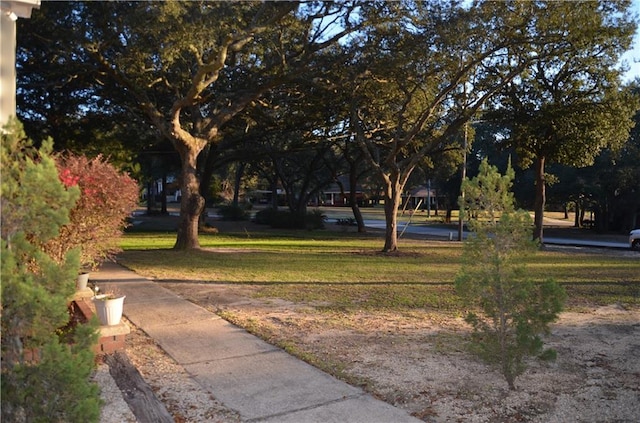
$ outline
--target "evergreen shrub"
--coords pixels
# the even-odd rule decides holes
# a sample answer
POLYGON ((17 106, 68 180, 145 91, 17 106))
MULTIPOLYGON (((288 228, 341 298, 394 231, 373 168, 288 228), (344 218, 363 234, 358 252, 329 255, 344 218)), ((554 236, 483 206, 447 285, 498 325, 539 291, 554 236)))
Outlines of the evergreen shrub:
POLYGON ((45 140, 39 150, 26 137, 19 123, 13 122, 3 129, 0 159, 3 171, 1 183, 1 241, 0 250, 2 283, 0 293, 2 305, 1 326, 1 420, 8 422, 97 422, 100 414, 99 388, 89 379, 94 367, 93 346, 97 340, 96 323, 78 326, 62 340, 57 331, 69 321, 67 304, 75 289, 75 281, 79 268, 79 248, 70 248, 58 257, 52 257, 42 249, 42 245, 55 237, 62 226, 69 223, 69 214, 80 194, 78 186, 65 187, 59 180, 55 163, 51 155, 52 140, 45 140), (70 345, 66 341, 68 335, 73 341, 70 345))
POLYGON ((543 349, 542 335, 549 333, 549 324, 556 320, 565 300, 565 291, 555 281, 533 282, 525 266, 525 258, 537 252, 537 244, 533 240, 533 222, 528 212, 515 209, 513 195, 510 191, 514 175, 511 165, 504 176, 484 159, 480 166, 480 173, 476 178, 462 182, 465 196, 461 204, 465 216, 474 216, 468 223, 472 233, 465 242, 463 252, 463 264, 455 284, 456 290, 472 307, 465 320, 473 327, 473 350, 486 361, 499 367, 510 389, 515 389, 515 379, 526 370, 526 357, 553 358, 556 352, 543 349))

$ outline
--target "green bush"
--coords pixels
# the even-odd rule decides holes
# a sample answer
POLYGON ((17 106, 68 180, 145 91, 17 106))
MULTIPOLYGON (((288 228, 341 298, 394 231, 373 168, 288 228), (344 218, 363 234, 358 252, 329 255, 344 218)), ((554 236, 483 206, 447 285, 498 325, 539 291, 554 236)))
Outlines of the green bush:
POLYGON ((325 227, 326 217, 319 209, 315 209, 305 215, 305 225, 307 229, 324 229, 325 227))
POLYGON ((51 156, 52 142, 46 139, 38 151, 25 136, 19 123, 11 123, 2 133, 1 163, 3 171, 1 186, 1 292, 2 310, 1 323, 2 373, 1 382, 2 404, 2 421, 13 422, 27 421, 32 422, 89 422, 98 420, 100 399, 97 386, 88 379, 94 367, 94 354, 91 347, 97 339, 96 324, 79 326, 73 335, 73 345, 62 343, 56 331, 70 321, 66 303, 75 290, 75 282, 80 265, 78 248, 71 248, 59 257, 52 257, 42 250, 42 245, 57 235, 61 227, 69 222, 69 213, 79 195, 79 188, 72 186, 67 188, 60 182, 54 160, 51 156))
POLYGON ((310 213, 302 214, 294 213, 288 210, 278 210, 271 208, 267 208, 256 213, 254 220, 255 223, 268 225, 274 228, 281 229, 306 229, 310 230, 321 229, 325 227, 326 216, 322 214, 319 210, 314 210, 310 213))
POLYGON ((264 209, 259 211, 255 214, 254 218, 254 222, 258 224, 265 225, 270 225, 273 219, 275 214, 278 212, 276 209, 270 208, 266 208, 264 209))
POLYGON ((354 218, 339 218, 336 223, 337 225, 342 226, 356 226, 357 224, 356 219, 354 218))
POLYGON ((222 220, 229 221, 242 221, 249 220, 250 216, 249 212, 241 206, 229 205, 223 205, 218 208, 218 211, 222 218, 222 220))

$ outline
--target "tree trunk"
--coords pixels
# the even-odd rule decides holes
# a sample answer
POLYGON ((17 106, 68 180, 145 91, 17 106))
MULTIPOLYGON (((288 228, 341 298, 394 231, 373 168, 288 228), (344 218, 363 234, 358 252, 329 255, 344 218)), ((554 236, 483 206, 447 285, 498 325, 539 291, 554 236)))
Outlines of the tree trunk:
POLYGON ((210 145, 205 149, 199 153, 201 165, 200 178, 200 194, 205 200, 205 204, 210 199, 211 193, 211 186, 212 176, 215 169, 215 164, 218 153, 215 145, 210 145))
POLYGON ((365 233, 366 231, 362 214, 357 201, 357 176, 355 167, 355 163, 351 167, 349 177, 350 188, 349 197, 350 205, 355 219, 357 224, 358 233, 365 233))
POLYGON ((399 179, 397 175, 391 175, 385 182, 386 186, 384 192, 384 196, 385 202, 384 206, 386 226, 385 235, 385 242, 382 252, 394 252, 398 250, 397 233, 397 213, 400 206, 402 186, 397 179, 399 179))
POLYGON ((351 208, 355 219, 356 220, 357 228, 358 233, 366 233, 366 225, 365 227, 363 216, 361 211, 357 203, 352 203, 352 204, 351 208))
POLYGON ((154 184, 153 180, 150 180, 147 184, 147 215, 151 215, 153 213, 154 195, 154 184))
POLYGON ((272 201, 271 207, 275 210, 277 210, 279 205, 278 190, 277 184, 278 178, 274 176, 274 178, 271 182, 271 190, 272 194, 271 203, 272 201))
POLYGON ((198 150, 189 148, 180 148, 179 151, 182 163, 181 184, 180 184, 182 195, 181 201, 180 216, 177 237, 174 249, 179 250, 188 250, 200 248, 198 237, 198 228, 199 218, 204 208, 204 199, 200 194, 200 185, 196 170, 197 162, 198 150))
POLYGON ((239 163, 235 173, 234 186, 234 192, 233 199, 232 203, 235 208, 239 207, 239 198, 242 178, 244 174, 244 170, 246 166, 246 163, 243 162, 239 163))
POLYGON ((295 195, 291 195, 290 199, 291 203, 289 205, 289 210, 293 213, 298 216, 304 221, 304 217, 306 216, 307 212, 307 205, 306 200, 303 196, 295 197, 295 195))
POLYGON ((167 184, 167 177, 166 173, 163 173, 162 180, 161 204, 161 214, 166 214, 168 213, 167 206, 167 194, 166 190, 167 184))
POLYGON ((539 157, 536 161, 535 165, 536 181, 535 189, 534 218, 534 228, 533 239, 543 243, 543 219, 546 200, 545 168, 545 157, 539 157))

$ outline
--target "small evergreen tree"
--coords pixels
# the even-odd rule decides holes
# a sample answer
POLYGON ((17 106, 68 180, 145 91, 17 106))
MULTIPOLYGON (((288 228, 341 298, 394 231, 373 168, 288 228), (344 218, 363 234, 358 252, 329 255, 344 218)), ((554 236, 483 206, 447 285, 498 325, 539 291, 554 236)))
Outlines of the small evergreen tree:
POLYGON ((97 339, 96 325, 79 325, 73 336, 73 344, 69 345, 59 339, 56 330, 68 323, 67 302, 75 290, 75 281, 79 266, 79 249, 71 250, 58 262, 41 250, 42 243, 56 236, 61 226, 68 222, 68 215, 79 195, 79 190, 73 186, 68 189, 60 182, 54 161, 51 157, 52 141, 46 140, 38 151, 25 136, 20 125, 12 121, 2 132, 1 154, 2 174, 0 203, 1 207, 1 272, 2 282, 0 294, 2 303, 1 327, 2 355, 1 383, 2 405, 1 410, 2 422, 87 422, 99 420, 99 387, 88 380, 94 365, 94 355, 91 348, 97 339))
POLYGON ((455 283, 456 291, 471 304, 474 310, 468 313, 466 320, 473 328, 473 345, 483 359, 500 367, 510 389, 515 389, 515 379, 526 370, 525 357, 530 356, 553 357, 555 353, 551 350, 543 351, 541 335, 549 332, 549 324, 557 318, 565 298, 564 290, 554 281, 532 282, 525 270, 525 259, 537 251, 537 244, 532 239, 532 218, 526 211, 515 210, 513 196, 510 191, 514 175, 510 163, 506 175, 500 175, 496 167, 489 165, 486 159, 481 163, 479 176, 463 182, 465 196, 460 207, 466 216, 474 216, 467 224, 473 233, 465 242, 462 267, 455 283))

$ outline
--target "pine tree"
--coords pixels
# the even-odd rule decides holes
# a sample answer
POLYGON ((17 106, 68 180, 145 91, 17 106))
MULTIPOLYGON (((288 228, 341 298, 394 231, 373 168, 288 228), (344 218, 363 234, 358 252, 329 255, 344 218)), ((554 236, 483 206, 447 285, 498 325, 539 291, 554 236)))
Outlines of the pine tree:
POLYGON ((74 292, 76 275, 79 269, 79 250, 70 251, 60 263, 42 251, 41 244, 57 235, 60 226, 68 222, 68 214, 80 194, 77 188, 66 189, 59 179, 54 161, 51 156, 52 143, 49 139, 37 150, 25 136, 20 125, 14 122, 6 126, 2 132, 1 158, 2 170, 1 192, 2 222, 1 256, 2 346, 2 377, 1 382, 2 404, 2 421, 57 422, 87 422, 99 420, 99 388, 89 380, 94 363, 94 355, 91 348, 97 339, 96 326, 80 325, 73 336, 74 343, 70 346, 58 338, 57 329, 68 323, 67 301, 74 292))
POLYGON ((468 222, 472 233, 465 242, 462 267, 455 284, 457 293, 467 300, 472 307, 472 311, 468 313, 466 320, 473 328, 474 349, 486 361, 499 366, 510 388, 515 390, 515 379, 526 370, 525 357, 530 356, 551 357, 555 354, 552 350, 544 351, 541 336, 549 332, 549 324, 557 318, 565 298, 565 292, 555 281, 533 282, 525 270, 525 258, 537 252, 537 243, 531 240, 533 227, 531 216, 524 210, 515 210, 513 196, 510 191, 514 174, 510 164, 506 174, 501 176, 496 167, 489 165, 486 159, 481 163, 479 176, 463 183, 465 195, 463 205, 465 215, 474 217, 468 222))

